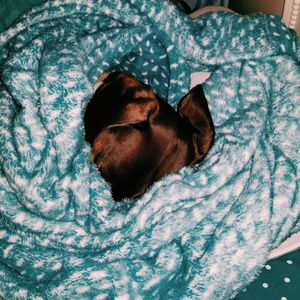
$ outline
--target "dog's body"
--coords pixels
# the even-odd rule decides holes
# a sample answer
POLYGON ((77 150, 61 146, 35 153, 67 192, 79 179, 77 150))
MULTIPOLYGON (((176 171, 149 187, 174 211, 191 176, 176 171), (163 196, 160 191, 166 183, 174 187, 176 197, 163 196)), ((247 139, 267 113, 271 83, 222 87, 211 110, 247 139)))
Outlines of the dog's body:
POLYGON ((212 120, 204 94, 200 85, 192 89, 189 94, 182 99, 178 106, 178 113, 174 110, 147 85, 124 73, 112 73, 106 78, 101 86, 96 91, 86 110, 85 117, 86 140, 92 145, 92 153, 91 158, 96 164, 103 177, 111 186, 114 200, 119 201, 125 198, 134 198, 142 194, 154 182, 171 172, 175 172, 184 166, 194 164, 202 160, 209 150, 213 142, 214 136, 214 128, 212 120))

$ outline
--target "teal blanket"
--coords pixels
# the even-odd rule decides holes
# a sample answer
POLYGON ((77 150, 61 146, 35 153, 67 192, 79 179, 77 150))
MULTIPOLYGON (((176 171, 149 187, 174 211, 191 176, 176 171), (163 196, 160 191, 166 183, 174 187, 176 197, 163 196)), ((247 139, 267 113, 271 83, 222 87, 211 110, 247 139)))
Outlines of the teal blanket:
POLYGON ((102 0, 54 0, 32 9, 0 35, 0 299, 230 299, 256 277, 266 261, 271 250, 292 233, 300 229, 299 169, 300 149, 300 58, 299 41, 277 16, 259 14, 244 17, 226 12, 210 13, 192 20, 167 1, 141 0, 102 0), (150 85, 174 107, 189 88, 190 74, 195 71, 212 71, 211 75, 203 85, 216 127, 216 141, 205 161, 193 167, 186 167, 175 174, 170 174, 156 183, 137 201, 113 202, 109 188, 89 159, 91 147, 84 140, 83 116, 86 105, 91 97, 95 80, 104 70, 121 70, 129 72, 150 85))

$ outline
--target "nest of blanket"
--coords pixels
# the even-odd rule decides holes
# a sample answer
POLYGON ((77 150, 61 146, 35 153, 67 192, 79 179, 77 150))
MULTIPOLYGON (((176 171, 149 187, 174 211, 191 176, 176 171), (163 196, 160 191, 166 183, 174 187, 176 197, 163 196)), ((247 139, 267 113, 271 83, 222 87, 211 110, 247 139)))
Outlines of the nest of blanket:
POLYGON ((99 0, 54 0, 33 8, 0 36, 0 99, 1 103, 0 126, 0 297, 7 299, 229 299, 255 278, 273 248, 288 235, 300 228, 299 169, 300 96, 299 43, 293 32, 287 29, 278 17, 260 14, 244 17, 226 12, 209 13, 193 21, 168 1, 130 0, 103 1, 99 0), (189 76, 193 71, 209 70, 213 73, 203 86, 216 127, 216 142, 206 160, 201 165, 183 168, 178 174, 171 174, 154 184, 138 201, 118 203, 112 202, 109 188, 90 161, 90 146, 84 142, 83 116, 85 107, 93 92, 93 85, 98 75, 107 69, 126 71, 152 86, 156 92, 175 106, 189 88, 189 76))

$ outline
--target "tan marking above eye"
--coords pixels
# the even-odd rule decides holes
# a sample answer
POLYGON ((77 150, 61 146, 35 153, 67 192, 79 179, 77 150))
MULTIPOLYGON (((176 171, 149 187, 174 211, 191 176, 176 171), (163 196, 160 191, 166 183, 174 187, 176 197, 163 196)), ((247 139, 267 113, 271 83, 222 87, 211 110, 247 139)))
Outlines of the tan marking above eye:
POLYGON ((142 101, 139 103, 128 103, 124 109, 123 114, 122 112, 122 117, 120 121, 131 123, 135 123, 144 121, 148 119, 148 116, 151 111, 155 111, 158 107, 158 103, 154 101, 150 100, 151 101, 142 101))
POLYGON ((146 87, 142 89, 137 89, 135 92, 133 97, 137 99, 139 98, 150 99, 154 101, 156 100, 156 97, 152 89, 146 87))
POLYGON ((132 77, 127 76, 122 78, 123 82, 124 88, 128 90, 129 89, 135 89, 134 96, 132 97, 137 98, 147 98, 155 100, 156 99, 155 94, 152 89, 152 88, 145 84, 132 77))
POLYGON ((129 76, 126 76, 122 78, 123 80, 124 86, 127 88, 135 88, 144 86, 145 85, 141 82, 137 80, 136 79, 129 76))

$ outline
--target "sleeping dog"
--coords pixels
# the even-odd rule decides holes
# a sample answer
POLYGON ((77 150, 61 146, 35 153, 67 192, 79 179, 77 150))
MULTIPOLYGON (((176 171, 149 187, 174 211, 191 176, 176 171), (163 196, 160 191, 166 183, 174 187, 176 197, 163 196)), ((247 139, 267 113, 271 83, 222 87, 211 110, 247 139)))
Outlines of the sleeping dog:
POLYGON ((124 73, 115 72, 110 74, 97 89, 86 109, 84 120, 85 124, 86 139, 92 146, 91 160, 95 163, 104 179, 110 184, 114 201, 120 201, 126 198, 135 198, 141 195, 153 183, 170 172, 177 172, 180 168, 198 163, 205 157, 213 143, 214 135, 214 126, 201 85, 194 87, 179 103, 177 112, 151 89, 151 87, 124 73))

